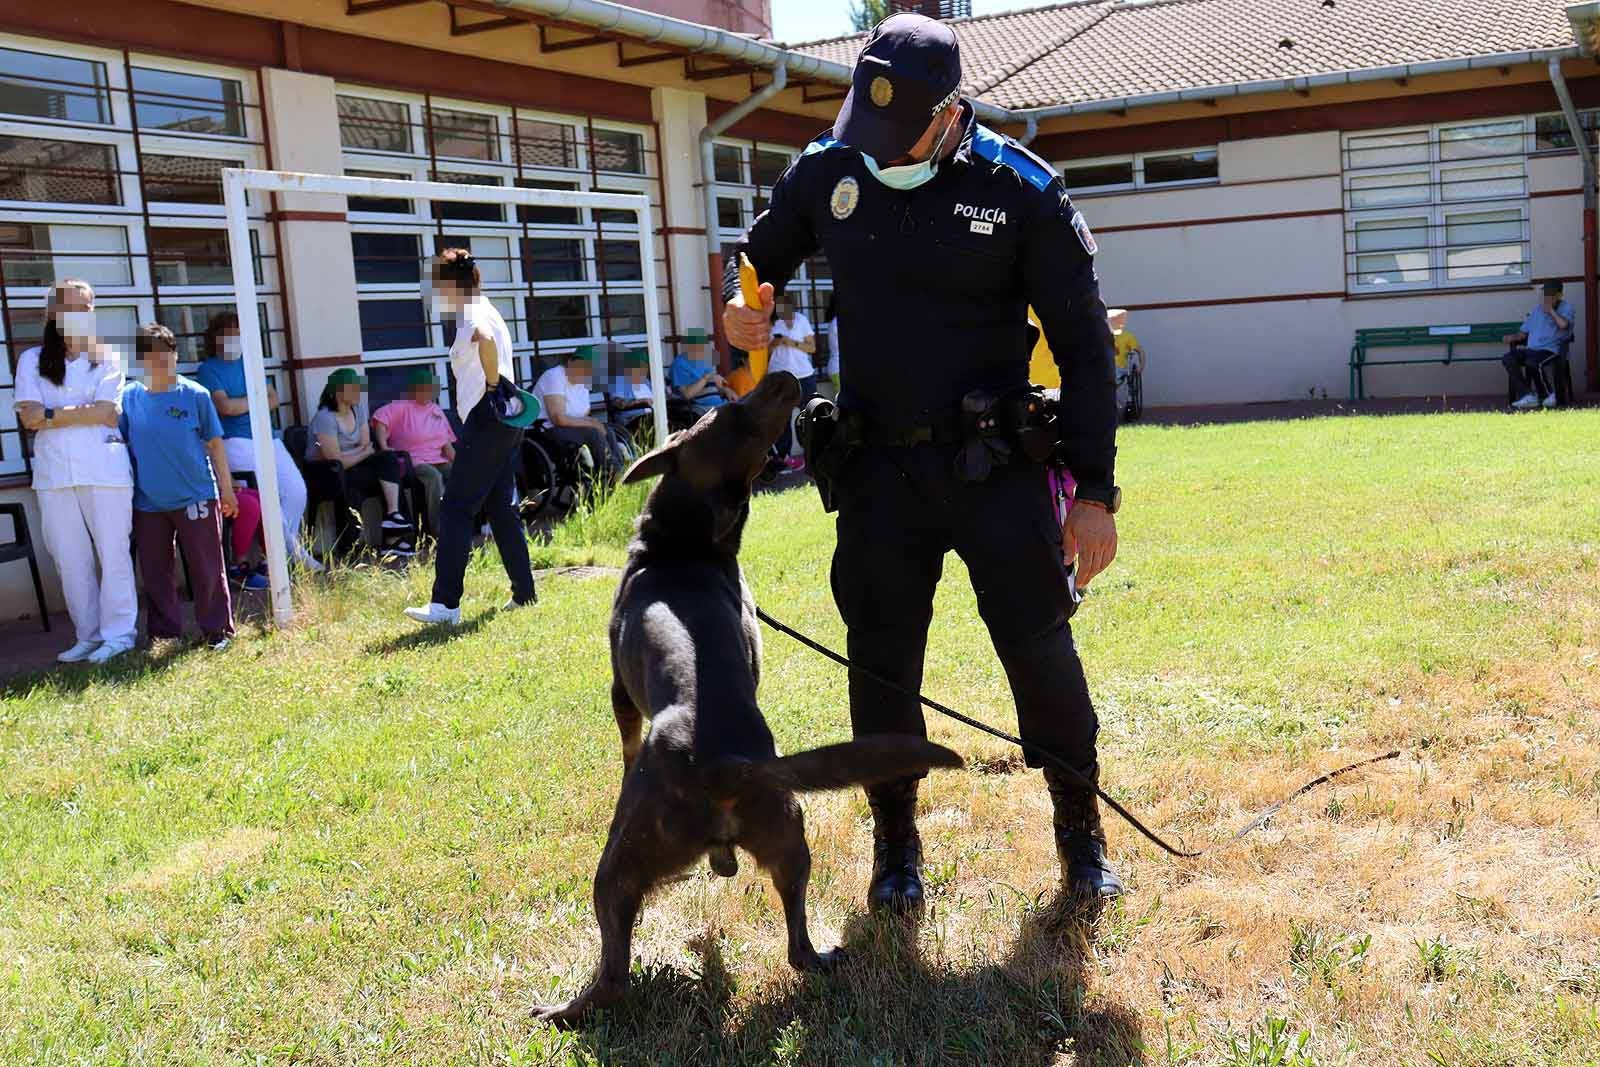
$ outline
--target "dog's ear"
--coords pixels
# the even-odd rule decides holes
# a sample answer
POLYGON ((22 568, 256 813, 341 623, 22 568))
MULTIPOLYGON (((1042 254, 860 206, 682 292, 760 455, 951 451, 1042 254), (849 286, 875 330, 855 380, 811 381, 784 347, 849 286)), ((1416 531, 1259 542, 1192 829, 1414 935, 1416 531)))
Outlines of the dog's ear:
POLYGON ((685 431, 680 431, 670 434, 665 443, 659 448, 638 459, 623 476, 622 483, 629 484, 641 480, 665 475, 676 471, 676 461, 675 452, 682 440, 685 431))

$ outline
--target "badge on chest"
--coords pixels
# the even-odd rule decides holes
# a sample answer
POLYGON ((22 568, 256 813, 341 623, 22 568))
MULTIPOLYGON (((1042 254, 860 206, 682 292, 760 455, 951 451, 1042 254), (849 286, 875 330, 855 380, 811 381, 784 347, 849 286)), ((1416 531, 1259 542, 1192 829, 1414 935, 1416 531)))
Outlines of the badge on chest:
POLYGON ((953 215, 969 220, 969 232, 984 235, 994 235, 996 226, 1006 225, 1007 215, 1004 209, 958 203, 954 207, 953 215))

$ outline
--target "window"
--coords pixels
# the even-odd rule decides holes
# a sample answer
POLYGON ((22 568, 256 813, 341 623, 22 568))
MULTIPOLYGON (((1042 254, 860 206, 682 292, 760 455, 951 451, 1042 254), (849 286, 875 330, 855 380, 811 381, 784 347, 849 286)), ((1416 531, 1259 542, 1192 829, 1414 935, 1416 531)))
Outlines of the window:
MULTIPOLYGON (((230 249, 220 218, 222 168, 232 166, 265 167, 260 124, 252 120, 257 82, 254 72, 135 53, 129 56, 62 42, 10 39, 0 45, 0 205, 0 263, 6 288, 0 300, 0 335, 5 338, 0 368, 0 412, 11 410, 9 368, 17 355, 41 336, 43 290, 62 277, 80 277, 95 286, 101 334, 127 358, 139 322, 162 321, 178 332, 187 357, 196 354, 186 334, 202 330, 212 301, 223 302, 232 282, 230 249)), ((276 271, 265 270, 259 198, 249 227, 260 300, 280 333, 283 327, 276 271)), ((14 420, 0 416, 0 477, 28 473, 14 420)))
POLYGON ((743 153, 737 145, 718 144, 713 147, 714 173, 714 180, 720 183, 743 184, 744 180, 743 165, 743 153))
POLYGON ((431 117, 430 128, 435 156, 496 161, 501 158, 497 120, 495 116, 433 107, 430 111, 431 117))
POLYGON ((221 176, 224 169, 240 166, 236 161, 199 157, 144 154, 141 158, 144 194, 148 201, 186 204, 221 205, 223 201, 221 176))
POLYGON ((593 135, 594 166, 598 171, 638 174, 646 174, 644 139, 641 134, 619 130, 595 129, 593 135))
POLYGON ((342 145, 359 150, 412 153, 412 137, 408 106, 402 103, 340 94, 337 99, 342 145))
POLYGON ((754 185, 764 189, 770 189, 788 168, 791 158, 788 154, 758 148, 753 155, 752 170, 754 185))
MULTIPOLYGON (((1564 114, 1538 115, 1535 120, 1534 151, 1571 150, 1575 145, 1564 114)), ((1591 145, 1597 142, 1595 132, 1600 126, 1600 111, 1591 110, 1579 113, 1580 128, 1588 132, 1591 145)))
MULTIPOLYGON (((436 238, 436 250, 454 247, 466 248, 471 252, 478 268, 482 282, 487 285, 513 282, 509 248, 509 238, 479 235, 465 236, 453 236, 447 235, 436 238)), ((514 317, 514 313, 506 316, 508 321, 514 317)))
POLYGON ((1347 214, 1347 285, 1352 292, 1404 288, 1433 288, 1464 284, 1526 284, 1530 273, 1526 160, 1527 120, 1515 118, 1425 128, 1346 135, 1344 146, 1344 183, 1347 214))
MULTIPOLYGON (((207 357, 204 348, 206 327, 215 315, 234 312, 235 304, 229 303, 175 304, 163 303, 155 319, 172 330, 178 343, 179 360, 186 362, 198 362, 207 357)), ((266 304, 259 306, 260 329, 265 358, 272 359, 272 332, 269 328, 266 304)))
POLYGON ((111 108, 105 63, 0 47, 0 113, 61 121, 106 124, 111 121, 111 108))
MULTIPOLYGON (((151 264, 157 286, 232 286, 232 273, 228 239, 225 230, 169 227, 152 227, 149 231, 149 249, 151 264)), ((261 283, 260 264, 257 260, 255 272, 257 283, 261 283)))
POLYGON ((723 228, 742 229, 744 225, 742 200, 733 198, 717 197, 718 225, 723 228))
POLYGON ((122 201, 116 150, 113 146, 66 140, 8 136, 0 136, 0 200, 78 204, 120 205, 122 201))
POLYGON ((133 102, 137 124, 143 128, 240 138, 246 131, 241 83, 230 79, 138 67, 132 69, 133 102))
POLYGON ((1067 189, 1074 191, 1110 191, 1156 187, 1166 187, 1216 182, 1219 178, 1218 151, 1214 148, 1198 148, 1178 151, 1164 151, 1100 159, 1067 161, 1057 165, 1067 189))
MULTIPOLYGON (((347 211, 354 213, 360 212, 373 213, 410 215, 413 211, 412 201, 403 198, 348 196, 347 211)), ((391 172, 345 169, 346 176, 386 179, 407 179, 409 175, 391 172)))
POLYGON ((58 277, 81 277, 95 287, 124 286, 133 284, 132 266, 128 254, 128 233, 124 227, 0 222, 0 249, 6 283, 10 286, 50 287, 58 277))
POLYGON ((529 332, 534 339, 541 341, 570 340, 590 336, 588 298, 582 295, 565 296, 537 297, 530 301, 529 332))
MULTIPOLYGON (((473 221, 501 222, 504 217, 503 205, 493 203, 477 203, 465 201, 433 201, 433 218, 473 221)), ((483 174, 441 171, 434 175, 433 180, 452 183, 497 187, 503 184, 500 178, 483 174)))
MULTIPOLYGON (((581 208, 534 206, 518 206, 517 213, 519 222, 543 225, 581 225, 581 208)), ((578 182, 535 179, 517 179, 515 185, 520 188, 574 191, 578 189, 578 182)))
POLYGON ((645 333, 645 321, 644 298, 642 294, 610 294, 601 297, 601 312, 603 323, 603 334, 608 337, 645 333))
POLYGON ((623 281, 639 281, 643 278, 639 243, 634 241, 616 241, 604 240, 598 242, 599 271, 607 283, 623 281))
POLYGON ((353 232, 351 238, 357 284, 419 284, 422 279, 420 238, 415 234, 353 232))
POLYGON ((586 280, 584 242, 578 239, 528 238, 520 242, 524 275, 534 282, 580 282, 586 280))
MULTIPOLYGON (((592 218, 598 223, 606 225, 637 225, 638 217, 631 211, 607 208, 593 208, 591 212, 592 218)), ((595 192, 622 193, 637 194, 638 190, 607 188, 596 186, 595 192)))
POLYGON ((525 166, 574 169, 578 167, 577 141, 575 128, 571 125, 541 120, 518 118, 515 128, 519 158, 525 166))
POLYGON ((359 315, 363 350, 370 351, 422 348, 428 346, 429 328, 421 299, 390 299, 382 300, 364 299, 359 302, 359 315))
POLYGON ((1132 158, 1124 160, 1094 162, 1083 164, 1064 163, 1059 168, 1068 189, 1084 189, 1133 185, 1135 172, 1132 158))

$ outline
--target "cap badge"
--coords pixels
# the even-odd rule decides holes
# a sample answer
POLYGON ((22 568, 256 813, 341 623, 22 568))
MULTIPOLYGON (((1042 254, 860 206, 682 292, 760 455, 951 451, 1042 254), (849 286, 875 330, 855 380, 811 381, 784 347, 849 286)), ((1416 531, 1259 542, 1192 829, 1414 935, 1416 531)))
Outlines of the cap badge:
POLYGON ((876 76, 870 84, 869 93, 872 103, 879 108, 887 108, 893 100, 894 92, 893 86, 889 79, 883 76, 876 76))
POLYGON ((835 185, 830 198, 830 209, 834 219, 843 221, 852 215, 859 201, 860 191, 858 183, 854 177, 844 177, 835 185))

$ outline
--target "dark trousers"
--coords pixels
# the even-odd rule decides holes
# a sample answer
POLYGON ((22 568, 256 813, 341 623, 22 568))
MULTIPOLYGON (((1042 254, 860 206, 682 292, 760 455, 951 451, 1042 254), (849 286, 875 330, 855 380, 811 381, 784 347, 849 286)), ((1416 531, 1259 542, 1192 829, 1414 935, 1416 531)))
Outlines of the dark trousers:
POLYGON ((1556 390, 1549 373, 1550 366, 1558 358, 1558 354, 1549 350, 1514 347, 1501 359, 1515 386, 1543 398, 1556 390))
POLYGON ((151 638, 174 638, 183 635, 182 617, 177 588, 175 543, 181 547, 187 566, 194 599, 196 621, 208 640, 214 641, 233 636, 234 627, 223 553, 221 516, 217 500, 199 502, 186 509, 159 512, 133 511, 133 532, 147 604, 147 628, 151 638))
MULTIPOLYGON (((848 632, 850 659, 914 692, 921 689, 926 640, 945 554, 953 549, 967 565, 981 615, 1009 681, 1023 738, 1084 769, 1094 762, 1097 721, 1068 621, 1075 609, 1062 556, 1062 537, 1043 466, 1022 463, 996 468, 983 483, 964 483, 952 476, 953 447, 931 446, 896 448, 870 447, 854 460, 837 483, 837 545, 832 568, 832 590, 848 632)), ((898 732, 926 735, 918 701, 853 673, 848 687, 854 733, 898 732)), ((1030 753, 1026 763, 1037 768, 1043 762, 1030 753)))
POLYGON ((308 481, 314 498, 332 500, 334 507, 337 551, 343 553, 354 547, 359 532, 362 503, 369 497, 380 495, 380 482, 401 483, 410 471, 406 454, 393 451, 379 451, 356 465, 344 468, 339 474, 326 467, 313 465, 308 472, 308 481))
MULTIPOLYGON (((786 458, 790 455, 794 445, 793 432, 793 421, 791 420, 784 428, 778 440, 777 445, 778 454, 780 458, 786 458)), ((814 374, 799 380, 801 391, 800 407, 803 408, 806 402, 817 394, 817 376, 814 374)))
POLYGON ((432 601, 453 608, 459 606, 467 563, 479 512, 485 509, 502 562, 511 582, 513 598, 521 604, 536 599, 525 531, 513 502, 516 468, 520 458, 523 429, 507 426, 494 415, 487 395, 470 413, 463 426, 442 501, 432 601))
POLYGON ((620 441, 608 428, 585 426, 557 426, 550 423, 543 431, 547 437, 565 444, 577 446, 587 446, 595 463, 603 470, 620 472, 628 461, 620 441))

